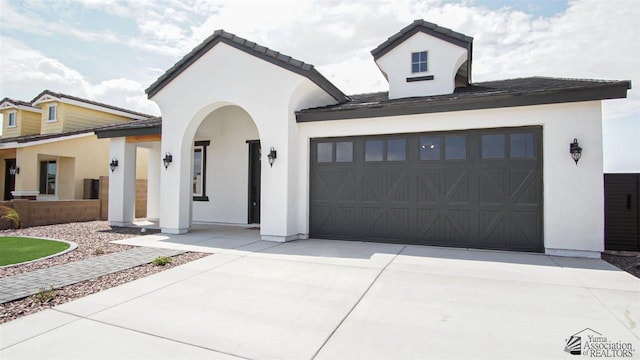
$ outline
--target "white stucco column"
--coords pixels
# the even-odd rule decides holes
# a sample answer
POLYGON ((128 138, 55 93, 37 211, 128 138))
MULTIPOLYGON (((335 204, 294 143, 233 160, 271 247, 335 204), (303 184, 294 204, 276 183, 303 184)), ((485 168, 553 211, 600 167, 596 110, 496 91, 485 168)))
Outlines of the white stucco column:
POLYGON ((132 224, 134 217, 135 193, 136 150, 136 144, 127 143, 125 137, 120 137, 110 139, 110 158, 118 160, 118 165, 113 172, 110 172, 109 179, 109 194, 108 217, 109 225, 114 226, 127 226, 132 224))
POLYGON ((292 223, 295 207, 295 200, 291 195, 292 190, 289 186, 296 186, 293 182, 297 179, 292 177, 295 168, 292 164, 292 150, 298 150, 290 145, 291 137, 295 139, 295 135, 290 132, 296 128, 285 121, 279 121, 279 119, 286 118, 289 114, 281 109, 268 109, 255 118, 256 123, 268 124, 261 133, 262 158, 261 187, 261 239, 267 241, 283 242, 300 239, 300 235, 295 230, 292 223), (271 146, 277 151, 277 157, 272 167, 268 164, 268 156, 271 146))
POLYGON ((161 156, 161 146, 160 142, 154 142, 150 148, 149 146, 148 159, 148 169, 147 192, 147 219, 157 221, 160 217, 160 182, 162 157, 161 156))
MULTIPOLYGON (((162 200, 160 206, 160 228, 163 233, 176 234, 180 234, 187 233, 189 229, 191 220, 191 169, 192 135, 188 141, 184 141, 178 136, 163 136, 162 142, 160 178, 161 180, 160 184, 162 200), (162 160, 168 153, 172 155, 172 161, 166 169, 162 164, 162 160)), ((163 123, 163 133, 171 133, 171 131, 164 131, 167 124, 163 123)))

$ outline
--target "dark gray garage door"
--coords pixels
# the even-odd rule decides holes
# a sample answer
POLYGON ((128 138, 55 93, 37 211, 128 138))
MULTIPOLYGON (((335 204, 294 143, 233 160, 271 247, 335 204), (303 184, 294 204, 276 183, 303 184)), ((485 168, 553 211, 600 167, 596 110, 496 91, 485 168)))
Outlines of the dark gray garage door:
POLYGON ((316 139, 311 140, 310 199, 310 236, 318 238, 345 239, 446 246, 542 252, 543 248, 542 221, 542 131, 540 127, 525 127, 445 132, 340 138, 316 139))

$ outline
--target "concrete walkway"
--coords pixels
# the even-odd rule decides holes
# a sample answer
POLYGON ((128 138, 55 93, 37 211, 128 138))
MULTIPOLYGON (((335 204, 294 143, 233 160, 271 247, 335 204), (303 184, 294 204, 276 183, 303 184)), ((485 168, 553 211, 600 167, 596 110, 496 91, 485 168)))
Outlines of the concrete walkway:
MULTIPOLYGON (((258 241, 251 231, 231 229, 227 234, 199 232, 181 236, 150 235, 126 241, 169 248, 208 249, 213 255, 4 324, 0 326, 0 358, 119 359, 207 358, 212 359, 410 359, 424 358, 491 359, 497 358, 567 359, 576 357, 564 351, 567 339, 587 328, 592 329, 614 343, 630 344, 637 359, 640 347, 640 280, 600 260, 551 257, 545 255, 323 240, 306 240, 280 244, 258 241)), ((588 337, 583 333, 583 346, 588 337)))
POLYGON ((58 288, 84 281, 149 263, 158 256, 172 256, 186 252, 182 250, 175 250, 139 247, 133 249, 89 259, 46 268, 13 276, 5 277, 0 279, 0 304, 38 293, 41 289, 58 288))

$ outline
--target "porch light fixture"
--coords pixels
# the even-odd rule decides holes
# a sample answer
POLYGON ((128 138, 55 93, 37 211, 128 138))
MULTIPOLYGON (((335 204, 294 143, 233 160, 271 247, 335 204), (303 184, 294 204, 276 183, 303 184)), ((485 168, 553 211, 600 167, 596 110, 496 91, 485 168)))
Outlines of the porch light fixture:
POLYGON ((13 165, 9 168, 9 174, 13 176, 17 174, 19 174, 20 170, 19 166, 13 165))
POLYGON ((270 167, 272 167, 274 162, 277 157, 277 153, 273 146, 271 147, 269 152, 267 156, 270 167))
POLYGON ((118 160, 116 158, 112 158, 112 159, 109 165, 112 173, 113 173, 118 166, 118 160))
POLYGON ((163 159, 163 163, 165 167, 166 170, 170 164, 171 164, 173 160, 172 161, 172 156, 171 154, 167 152, 165 155, 165 157, 163 159))
POLYGON ((570 152, 571 156, 575 162, 577 166, 577 164, 581 156, 582 149, 579 145, 578 141, 574 138, 573 142, 571 143, 570 144, 570 152))

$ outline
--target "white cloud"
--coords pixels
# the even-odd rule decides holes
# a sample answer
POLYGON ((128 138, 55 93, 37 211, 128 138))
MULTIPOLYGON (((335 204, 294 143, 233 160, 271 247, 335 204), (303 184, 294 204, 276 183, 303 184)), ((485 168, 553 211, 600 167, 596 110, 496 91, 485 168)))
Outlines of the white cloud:
POLYGON ((159 115, 159 111, 155 103, 148 100, 144 93, 144 88, 139 82, 128 79, 121 78, 104 81, 96 85, 89 86, 86 90, 89 98, 98 99, 102 102, 152 114, 159 115))
POLYGON ((87 8, 100 10, 106 13, 111 14, 122 17, 132 17, 133 13, 124 1, 112 0, 75 0, 73 1, 82 5, 87 8))
MULTIPOLYGON (((160 111, 155 104, 147 99, 144 93, 144 88, 139 82, 129 79, 112 79, 100 82, 96 84, 89 82, 81 73, 66 66, 56 59, 51 59, 19 42, 0 35, 0 50, 3 55, 0 59, 0 83, 5 84, 10 84, 10 91, 1 95, 22 100, 29 101, 41 91, 47 89, 94 100, 143 112, 158 115, 160 111)), ((8 90, 2 88, 3 92, 8 90)))
MULTIPOLYGON (((32 10, 41 8, 45 13, 49 13, 51 9, 42 8, 45 3, 39 2, 30 2, 28 8, 17 9, 5 0, 0 0, 0 8, 3 10, 0 13, 0 28, 15 30, 46 36, 71 36, 82 41, 93 42, 99 42, 118 43, 123 40, 113 32, 96 32, 85 29, 77 29, 73 25, 66 21, 58 21, 57 19, 43 18, 39 16, 32 10)), ((49 4, 57 4, 57 2, 50 2, 49 4)))

